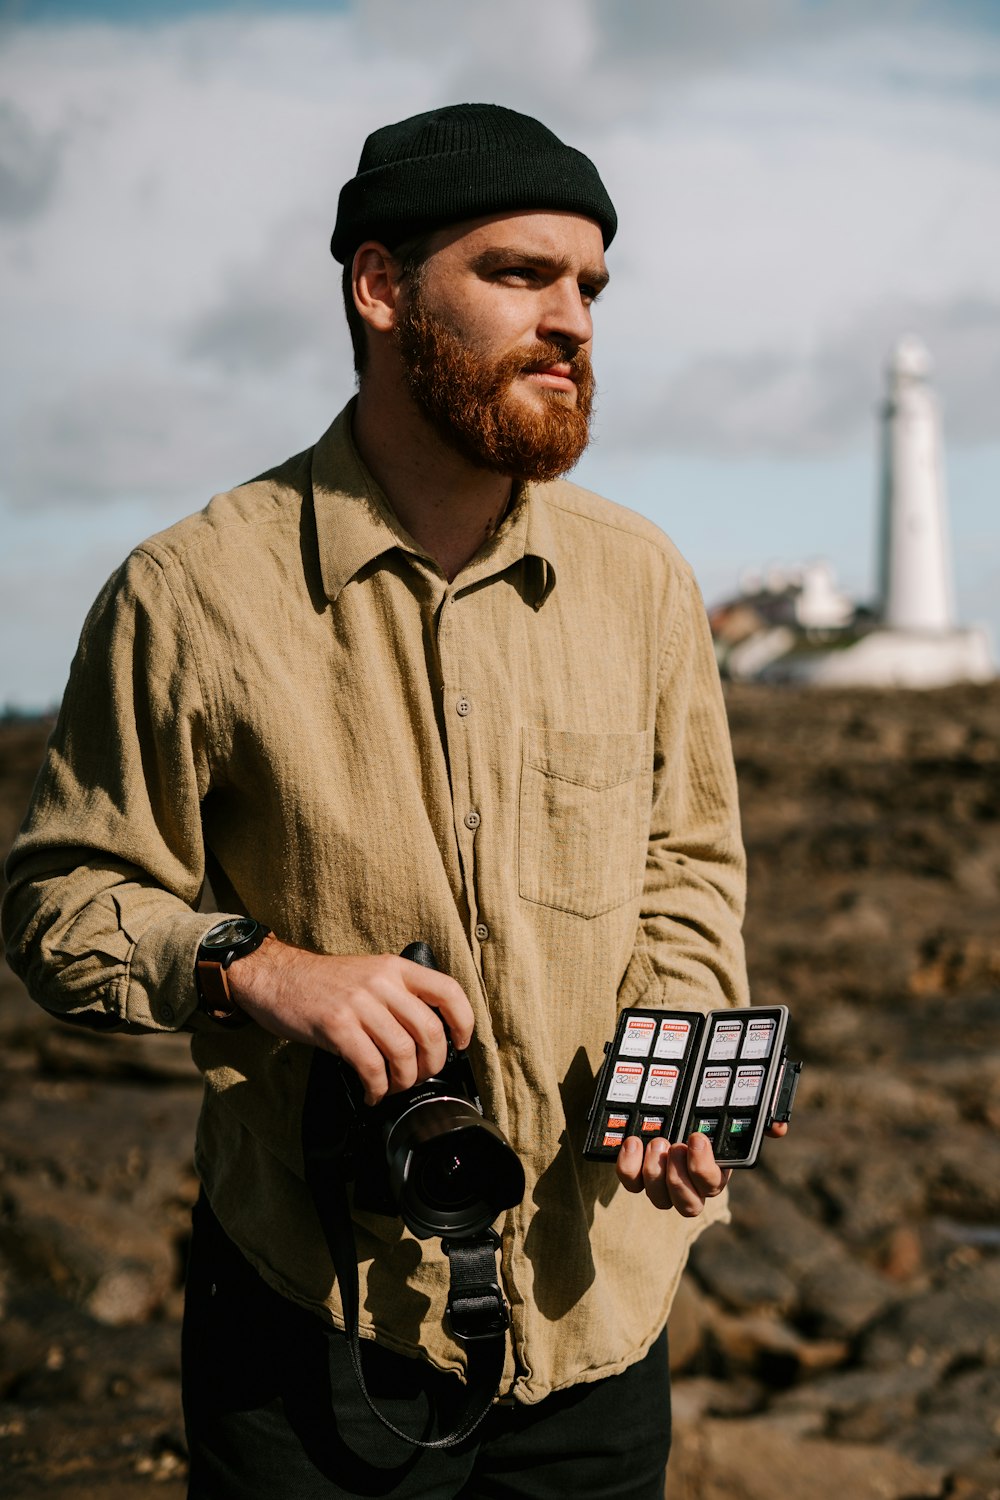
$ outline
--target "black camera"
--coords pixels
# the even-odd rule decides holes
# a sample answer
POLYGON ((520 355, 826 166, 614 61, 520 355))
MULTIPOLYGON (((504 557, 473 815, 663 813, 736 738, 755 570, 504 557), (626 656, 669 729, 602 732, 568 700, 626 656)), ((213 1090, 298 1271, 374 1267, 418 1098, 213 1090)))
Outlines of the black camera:
MULTIPOLYGON (((338 1154, 345 1175, 354 1179, 354 1208, 401 1218, 414 1235, 422 1239, 437 1236, 459 1238, 482 1234, 502 1211, 521 1202, 526 1184, 521 1163, 500 1129, 484 1118, 476 1082, 467 1054, 455 1048, 449 1036, 446 1062, 440 1072, 405 1091, 387 1096, 375 1106, 364 1105, 361 1082, 352 1067, 330 1056, 332 1086, 327 1099, 338 1154)), ((436 969, 435 957, 426 943, 413 943, 403 951, 403 957, 436 969)))

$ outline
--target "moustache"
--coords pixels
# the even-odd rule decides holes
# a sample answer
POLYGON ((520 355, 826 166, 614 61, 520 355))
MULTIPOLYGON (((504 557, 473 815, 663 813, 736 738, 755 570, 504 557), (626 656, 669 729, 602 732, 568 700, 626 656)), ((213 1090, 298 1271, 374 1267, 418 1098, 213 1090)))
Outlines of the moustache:
POLYGON ((555 343, 539 341, 526 350, 522 350, 509 357, 512 374, 537 373, 557 365, 568 366, 569 376, 577 385, 586 382, 591 375, 591 364, 588 351, 578 348, 571 352, 563 346, 555 343))

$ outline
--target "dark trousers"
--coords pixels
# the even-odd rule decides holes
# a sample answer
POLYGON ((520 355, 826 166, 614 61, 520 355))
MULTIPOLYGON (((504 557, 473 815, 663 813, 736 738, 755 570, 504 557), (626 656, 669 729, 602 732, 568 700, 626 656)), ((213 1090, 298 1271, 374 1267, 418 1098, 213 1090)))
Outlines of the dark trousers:
MULTIPOLYGON (((235 1248, 202 1198, 195 1210, 183 1332, 182 1358, 185 1417, 191 1460, 189 1500, 335 1500, 339 1497, 387 1496, 418 1500, 558 1500, 576 1496, 590 1500, 662 1500, 670 1436, 669 1373, 665 1332, 646 1357, 620 1375, 557 1393, 534 1406, 495 1406, 474 1433, 455 1448, 424 1453, 397 1439, 371 1415, 358 1388, 344 1335, 271 1290, 235 1248)), ((366 1341, 363 1352, 367 1386, 380 1409, 402 1430, 427 1437, 452 1429, 463 1390, 455 1377, 366 1341)))

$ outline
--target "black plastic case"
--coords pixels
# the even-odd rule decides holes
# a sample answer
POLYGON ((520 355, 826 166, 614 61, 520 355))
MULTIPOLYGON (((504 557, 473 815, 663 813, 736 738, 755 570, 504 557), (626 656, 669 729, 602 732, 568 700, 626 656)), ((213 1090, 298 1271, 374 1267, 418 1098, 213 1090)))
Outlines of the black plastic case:
POLYGON ((754 1167, 765 1131, 770 1124, 789 1119, 801 1064, 787 1060, 785 1041, 789 1013, 784 1004, 702 1013, 631 1008, 621 1012, 613 1041, 605 1045, 605 1055, 589 1116, 585 1158, 596 1161, 614 1161, 625 1138, 634 1134, 647 1141, 661 1135, 672 1142, 686 1140, 693 1131, 710 1136, 717 1159, 728 1167, 754 1167))

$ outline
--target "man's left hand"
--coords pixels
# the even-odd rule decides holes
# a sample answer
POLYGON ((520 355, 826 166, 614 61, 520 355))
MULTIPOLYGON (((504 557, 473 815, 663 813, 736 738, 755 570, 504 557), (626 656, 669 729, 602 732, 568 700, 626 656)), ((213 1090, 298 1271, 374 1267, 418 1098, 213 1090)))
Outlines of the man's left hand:
MULTIPOLYGON (((616 1169, 620 1181, 630 1193, 644 1192, 656 1208, 675 1209, 685 1217, 695 1217, 701 1213, 708 1198, 718 1196, 728 1183, 732 1170, 722 1168, 716 1161, 709 1138, 700 1134, 692 1134, 686 1143, 671 1144, 660 1137, 646 1146, 638 1136, 630 1136, 625 1140, 617 1158, 616 1169)), ((768 1134, 776 1137, 785 1136, 788 1126, 781 1124, 770 1127, 768 1134)))

